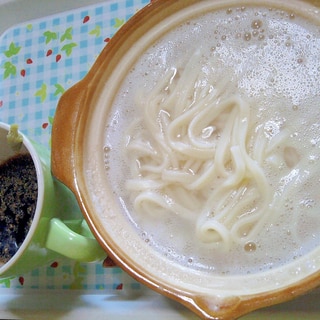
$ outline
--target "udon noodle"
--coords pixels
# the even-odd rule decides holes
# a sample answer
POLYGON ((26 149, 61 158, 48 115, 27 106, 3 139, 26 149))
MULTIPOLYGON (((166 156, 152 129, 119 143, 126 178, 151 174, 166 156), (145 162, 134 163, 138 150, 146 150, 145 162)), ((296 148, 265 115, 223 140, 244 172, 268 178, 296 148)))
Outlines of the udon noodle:
POLYGON ((196 235, 201 242, 227 249, 234 243, 243 243, 258 233, 264 225, 274 214, 273 205, 274 196, 263 168, 264 164, 271 159, 274 151, 280 143, 286 140, 287 135, 285 129, 270 139, 265 132, 267 123, 259 123, 256 116, 252 111, 252 101, 247 101, 233 90, 232 84, 226 76, 217 74, 213 62, 203 64, 201 50, 197 50, 183 67, 170 68, 150 92, 139 92, 135 102, 142 114, 130 127, 127 133, 126 149, 132 177, 127 181, 126 186, 132 196, 135 210, 139 215, 154 215, 158 216, 175 215, 194 222, 196 235))

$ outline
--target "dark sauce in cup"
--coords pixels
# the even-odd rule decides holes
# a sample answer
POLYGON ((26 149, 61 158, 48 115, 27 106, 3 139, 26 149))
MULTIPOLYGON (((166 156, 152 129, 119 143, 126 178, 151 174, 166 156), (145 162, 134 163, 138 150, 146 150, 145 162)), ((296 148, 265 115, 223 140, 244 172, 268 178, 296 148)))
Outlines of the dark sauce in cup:
POLYGON ((36 207, 38 190, 36 170, 32 158, 30 154, 18 154, 0 165, 0 265, 8 262, 17 251, 23 242, 30 228, 32 222, 36 207))

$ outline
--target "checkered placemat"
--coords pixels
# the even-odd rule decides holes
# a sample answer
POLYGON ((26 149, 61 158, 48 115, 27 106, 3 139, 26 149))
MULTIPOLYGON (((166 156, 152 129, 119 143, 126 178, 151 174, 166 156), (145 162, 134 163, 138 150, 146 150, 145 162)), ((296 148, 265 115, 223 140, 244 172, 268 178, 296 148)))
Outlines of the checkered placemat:
MULTIPOLYGON (((138 10, 148 4, 151 0, 116 0, 59 14, 28 22, 11 28, 0 37, 0 120, 9 124, 17 123, 21 131, 31 139, 40 143, 50 148, 51 127, 57 103, 63 92, 84 77, 102 49, 122 25, 138 10)), ((86 264, 67 260, 62 260, 12 279, 0 280, 0 291, 9 288, 18 290, 23 289, 75 289, 95 291, 109 290, 143 290, 142 286, 128 276, 118 268, 103 268, 101 263, 86 264)))

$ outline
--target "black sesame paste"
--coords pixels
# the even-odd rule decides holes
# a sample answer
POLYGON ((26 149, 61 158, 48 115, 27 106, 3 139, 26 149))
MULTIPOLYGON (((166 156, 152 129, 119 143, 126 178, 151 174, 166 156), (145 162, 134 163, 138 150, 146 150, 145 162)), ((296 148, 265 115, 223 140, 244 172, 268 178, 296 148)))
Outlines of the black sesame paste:
POLYGON ((0 165, 0 265, 7 262, 17 251, 23 242, 30 228, 36 208, 38 189, 36 171, 32 158, 29 154, 19 154, 9 159, 0 165))

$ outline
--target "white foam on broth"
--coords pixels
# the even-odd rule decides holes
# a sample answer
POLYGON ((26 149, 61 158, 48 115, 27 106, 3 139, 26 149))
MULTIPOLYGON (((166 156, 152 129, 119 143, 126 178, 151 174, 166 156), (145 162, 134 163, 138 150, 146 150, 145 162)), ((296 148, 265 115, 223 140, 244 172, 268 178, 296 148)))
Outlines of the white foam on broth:
POLYGON ((320 171, 317 164, 320 156, 319 122, 320 112, 318 104, 320 93, 320 27, 312 21, 308 21, 297 12, 274 9, 267 7, 234 6, 206 14, 199 19, 195 18, 183 24, 150 47, 138 61, 125 80, 117 95, 108 118, 104 152, 106 175, 118 200, 118 204, 139 234, 142 240, 169 259, 195 270, 204 270, 217 275, 250 274, 273 269, 293 261, 318 247, 320 242, 320 223, 318 185, 320 178, 320 171), (228 253, 206 247, 195 238, 194 225, 179 220, 176 216, 163 218, 140 217, 133 212, 125 186, 129 171, 122 150, 125 143, 122 134, 138 114, 133 102, 137 91, 143 88, 147 91, 151 89, 168 68, 177 66, 181 61, 195 52, 200 46, 203 54, 208 60, 213 59, 219 62, 217 74, 224 74, 232 84, 230 94, 236 92, 250 101, 257 118, 263 123, 267 123, 271 126, 265 129, 266 134, 276 135, 279 127, 285 126, 290 135, 290 147, 284 151, 283 161, 279 163, 277 159, 264 164, 264 169, 275 194, 274 198, 285 196, 276 218, 269 220, 259 235, 244 246, 234 245, 228 253), (295 182, 290 194, 282 192, 293 178, 295 182))

